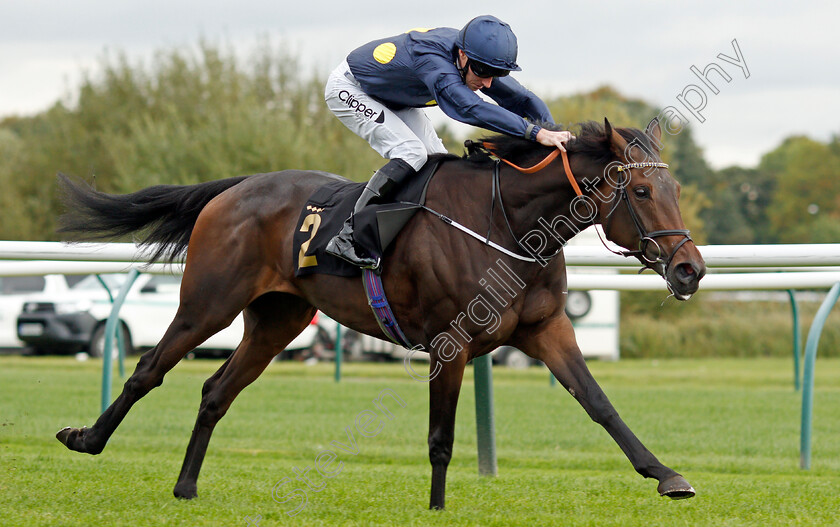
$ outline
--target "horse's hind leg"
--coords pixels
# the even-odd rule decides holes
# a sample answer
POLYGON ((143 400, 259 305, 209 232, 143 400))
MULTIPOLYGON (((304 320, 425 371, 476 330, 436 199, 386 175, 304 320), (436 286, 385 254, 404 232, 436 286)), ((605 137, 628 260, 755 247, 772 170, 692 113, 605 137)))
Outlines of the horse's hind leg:
POLYGON ((93 454, 99 454, 104 448, 108 440, 134 404, 154 388, 162 384, 164 375, 169 371, 190 351, 214 334, 228 325, 235 318, 236 313, 222 319, 205 316, 196 317, 186 313, 184 309, 179 309, 178 313, 158 345, 147 352, 141 357, 133 373, 126 382, 121 393, 99 418, 91 428, 63 428, 55 437, 71 450, 93 454))
POLYGON ((125 383, 121 393, 91 428, 63 428, 55 437, 71 450, 93 454, 98 454, 103 450, 108 440, 133 405, 151 390, 162 384, 164 376, 189 352, 208 338, 229 325, 249 301, 251 283, 247 276, 236 276, 231 272, 222 269, 214 273, 205 272, 194 278, 189 277, 190 266, 189 262, 183 280, 181 300, 177 313, 158 345, 147 352, 140 358, 134 372, 125 383), (212 291, 216 296, 209 303, 208 294, 212 291))
POLYGON ((636 471, 646 478, 656 478, 659 482, 658 490, 661 496, 668 496, 675 499, 691 497, 696 493, 689 483, 680 475, 660 462, 641 442, 623 421, 589 371, 575 340, 573 328, 568 318, 563 315, 545 321, 538 329, 529 328, 519 333, 525 336, 513 343, 528 354, 544 362, 558 380, 581 405, 593 421, 601 425, 613 438, 628 458, 636 471))
POLYGON ((287 294, 271 293, 256 300, 245 311, 245 337, 234 353, 213 376, 206 381, 202 390, 202 401, 178 480, 174 488, 175 497, 191 499, 197 495, 197 480, 213 429, 226 412, 237 395, 260 375, 275 356, 304 329, 315 314, 315 309, 302 299, 287 294))

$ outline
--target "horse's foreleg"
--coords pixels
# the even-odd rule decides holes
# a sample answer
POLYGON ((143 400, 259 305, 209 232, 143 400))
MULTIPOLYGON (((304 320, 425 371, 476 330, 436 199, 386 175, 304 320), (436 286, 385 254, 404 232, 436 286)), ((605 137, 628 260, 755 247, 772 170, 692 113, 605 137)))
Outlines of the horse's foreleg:
POLYGON ((430 462, 432 467, 432 473, 430 509, 445 509, 445 487, 447 467, 451 459, 454 436, 455 418, 459 394, 466 362, 465 354, 463 350, 455 356, 450 362, 443 362, 432 355, 430 372, 436 371, 436 363, 441 365, 439 372, 430 382, 430 421, 428 441, 430 462))
POLYGON ((659 482, 658 490, 661 495, 676 499, 693 497, 695 491, 681 475, 661 463, 641 442, 623 421, 589 371, 575 340, 573 328, 568 318, 564 315, 547 321, 538 331, 522 332, 526 335, 520 341, 522 350, 545 363, 558 380, 581 405, 592 419, 605 428, 629 459, 636 471, 646 478, 656 478, 659 482))
POLYGON ((259 377, 274 357, 305 328, 314 315, 315 309, 303 300, 288 296, 280 307, 264 297, 259 299, 245 310, 245 337, 235 352, 212 377, 205 382, 202 391, 202 401, 178 480, 173 491, 176 497, 190 499, 197 496, 197 480, 213 430, 218 422, 225 414, 234 400, 241 391, 259 377))

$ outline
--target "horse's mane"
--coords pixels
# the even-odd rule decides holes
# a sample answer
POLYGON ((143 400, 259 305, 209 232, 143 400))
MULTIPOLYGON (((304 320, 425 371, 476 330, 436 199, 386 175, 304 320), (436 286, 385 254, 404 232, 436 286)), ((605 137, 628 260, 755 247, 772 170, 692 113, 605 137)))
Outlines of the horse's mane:
MULTIPOLYGON (((589 121, 576 124, 580 131, 575 132, 576 138, 565 146, 570 154, 580 153, 600 163, 607 163, 617 159, 615 154, 612 150, 603 125, 593 121, 589 121)), ((515 162, 533 157, 537 154, 547 155, 554 149, 523 138, 504 135, 493 135, 479 139, 478 144, 485 142, 492 145, 493 153, 497 156, 515 162)), ((649 138, 643 131, 633 128, 618 128, 614 129, 627 141, 631 142, 635 139, 651 151, 655 151, 652 146, 649 138)), ((481 164, 492 161, 489 155, 485 150, 478 149, 468 152, 465 157, 470 161, 481 164)), ((563 125, 541 124, 542 127, 551 130, 563 130, 563 125)))

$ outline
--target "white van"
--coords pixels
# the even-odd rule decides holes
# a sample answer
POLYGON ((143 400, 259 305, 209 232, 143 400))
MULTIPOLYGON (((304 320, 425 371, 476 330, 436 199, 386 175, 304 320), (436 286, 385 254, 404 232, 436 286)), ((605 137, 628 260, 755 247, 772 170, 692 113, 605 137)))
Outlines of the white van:
MULTIPOLYGON (((104 345, 104 328, 112 308, 111 300, 100 279, 105 283, 113 296, 117 296, 128 274, 102 274, 89 276, 65 292, 57 294, 42 294, 28 298, 17 321, 17 336, 35 352, 76 352, 85 351, 96 357, 102 356, 104 345)), ((141 274, 132 285, 121 308, 119 317, 127 350, 153 347, 158 343, 178 310, 181 276, 141 274)), ((243 319, 240 314, 230 326, 205 341, 199 348, 230 351, 236 348, 244 333, 243 319)), ((302 349, 311 347, 316 340, 317 327, 310 324, 286 349, 302 349)))

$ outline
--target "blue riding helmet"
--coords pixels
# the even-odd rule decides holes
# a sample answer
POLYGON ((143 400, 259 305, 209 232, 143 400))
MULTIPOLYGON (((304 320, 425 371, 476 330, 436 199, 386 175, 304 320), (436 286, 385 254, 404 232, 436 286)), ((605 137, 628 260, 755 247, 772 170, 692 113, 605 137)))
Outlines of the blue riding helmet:
POLYGON ((518 48, 517 40, 509 25, 490 15, 484 15, 475 18, 466 24, 459 34, 456 45, 463 50, 469 59, 505 72, 522 70, 516 63, 518 48))

